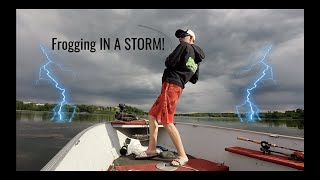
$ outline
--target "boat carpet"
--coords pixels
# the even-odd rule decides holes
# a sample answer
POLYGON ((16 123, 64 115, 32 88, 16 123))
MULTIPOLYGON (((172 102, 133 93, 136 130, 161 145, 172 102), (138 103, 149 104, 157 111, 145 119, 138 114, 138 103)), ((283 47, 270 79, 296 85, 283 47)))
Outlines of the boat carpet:
POLYGON ((188 155, 189 160, 187 164, 186 165, 175 168, 169 165, 169 164, 172 160, 173 159, 169 159, 157 157, 150 159, 145 159, 141 160, 141 159, 138 160, 134 158, 134 155, 131 155, 127 156, 121 156, 113 162, 114 165, 109 167, 108 171, 173 171, 172 168, 175 171, 229 171, 229 167, 215 163, 214 162, 203 159, 199 159, 188 155), (156 166, 161 164, 158 163, 160 163, 163 165, 169 167, 164 170, 156 166))

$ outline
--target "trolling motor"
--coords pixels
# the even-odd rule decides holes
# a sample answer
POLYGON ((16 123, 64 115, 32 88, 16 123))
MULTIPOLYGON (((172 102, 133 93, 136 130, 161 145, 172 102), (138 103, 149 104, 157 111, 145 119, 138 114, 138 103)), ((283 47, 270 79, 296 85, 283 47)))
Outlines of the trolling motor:
POLYGON ((260 150, 264 153, 262 154, 267 154, 276 153, 281 154, 286 156, 291 160, 304 161, 304 151, 293 149, 285 147, 279 146, 275 144, 268 143, 267 141, 263 141, 253 140, 241 137, 236 138, 240 140, 248 141, 259 144, 261 145, 260 150), (292 154, 289 154, 277 151, 271 150, 270 151, 270 147, 273 147, 285 149, 289 150, 294 151, 292 154))
POLYGON ((139 119, 139 117, 137 115, 124 112, 126 106, 124 105, 126 104, 119 104, 119 106, 118 106, 120 110, 120 112, 116 112, 115 117, 118 120, 126 121, 130 121, 139 119))

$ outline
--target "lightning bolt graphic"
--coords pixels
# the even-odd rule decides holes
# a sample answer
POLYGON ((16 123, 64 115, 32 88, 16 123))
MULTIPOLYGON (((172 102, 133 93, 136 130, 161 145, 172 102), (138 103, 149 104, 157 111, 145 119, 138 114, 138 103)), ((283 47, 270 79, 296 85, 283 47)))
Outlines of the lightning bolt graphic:
POLYGON ((260 116, 259 118, 259 113, 260 111, 258 107, 252 102, 251 93, 257 86, 258 82, 262 82, 264 80, 274 80, 273 78, 273 74, 272 67, 265 62, 266 57, 267 55, 270 51, 272 46, 266 49, 268 50, 262 51, 263 56, 261 60, 258 62, 253 64, 247 71, 250 71, 254 66, 259 65, 263 66, 265 67, 261 74, 258 77, 254 82, 253 84, 249 86, 250 87, 246 90, 247 94, 244 103, 240 105, 236 106, 236 110, 239 118, 241 122, 247 121, 252 122, 253 122, 257 119, 261 120, 260 116), (244 113, 245 117, 244 119, 242 118, 240 113, 239 112, 239 108, 242 107, 247 107, 248 109, 249 110, 244 113))
POLYGON ((61 83, 58 83, 57 78, 55 78, 53 77, 53 73, 50 72, 49 68, 47 68, 50 64, 54 64, 58 66, 61 70, 66 71, 71 71, 63 69, 61 65, 52 61, 49 57, 47 52, 40 44, 40 47, 42 51, 45 55, 48 62, 44 65, 40 67, 39 76, 39 80, 38 78, 37 82, 40 80, 48 80, 49 82, 53 82, 55 86, 61 93, 62 99, 52 110, 54 113, 53 118, 52 116, 51 121, 64 122, 71 122, 76 112, 76 106, 70 106, 73 108, 73 112, 70 118, 68 119, 67 120, 66 115, 68 112, 64 112, 63 109, 63 105, 68 111, 68 106, 69 106, 67 101, 66 94, 65 96, 66 89, 61 86, 61 83), (47 78, 42 78, 42 70, 44 70, 47 78))

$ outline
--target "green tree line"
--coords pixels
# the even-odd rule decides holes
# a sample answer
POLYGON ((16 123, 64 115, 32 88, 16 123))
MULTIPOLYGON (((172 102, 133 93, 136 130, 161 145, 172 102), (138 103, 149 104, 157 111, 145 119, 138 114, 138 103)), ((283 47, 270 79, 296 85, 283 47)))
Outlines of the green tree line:
MULTIPOLYGON (((102 114, 114 114, 120 110, 117 106, 104 106, 88 105, 82 104, 76 105, 78 104, 72 105, 67 104, 63 106, 63 111, 66 112, 73 112, 74 108, 75 105, 76 107, 76 112, 79 113, 102 114)), ((39 104, 32 102, 25 103, 22 101, 16 100, 16 110, 20 110, 41 111, 52 111, 53 109, 57 104, 51 104, 47 103, 43 104, 39 104)), ((135 107, 130 106, 126 105, 124 112, 129 113, 140 115, 145 115, 145 112, 135 107)))
MULTIPOLYGON (((299 108, 295 110, 289 110, 284 112, 274 111, 270 111, 263 113, 259 113, 259 117, 265 119, 304 119, 304 110, 299 108)), ((181 116, 200 117, 238 117, 238 114, 234 113, 191 113, 185 114, 181 113, 183 114, 176 114, 176 116, 181 116)), ((244 118, 245 116, 245 114, 241 113, 240 116, 244 118)))
MULTIPOLYGON (((270 111, 263 113, 259 113, 259 117, 265 119, 304 119, 304 110, 299 108, 295 110, 289 110, 284 112, 274 111, 270 111)), ((79 113, 102 114, 114 114, 120 110, 117 106, 103 106, 89 105, 81 104, 76 106, 76 112, 79 113)), ((33 102, 27 103, 23 103, 23 101, 16 100, 16 110, 20 110, 41 111, 51 111, 58 104, 52 104, 46 103, 43 105, 36 105, 38 104, 33 102)), ((238 114, 234 113, 181 113, 179 114, 175 114, 175 116, 180 116, 201 117, 238 117, 238 114)), ((124 112, 129 113, 140 115, 147 115, 147 113, 142 110, 135 107, 130 106, 126 105, 124 112)), ((64 112, 73 112, 73 105, 63 105, 64 112)), ((245 114, 241 114, 240 113, 241 117, 245 117, 245 114)))

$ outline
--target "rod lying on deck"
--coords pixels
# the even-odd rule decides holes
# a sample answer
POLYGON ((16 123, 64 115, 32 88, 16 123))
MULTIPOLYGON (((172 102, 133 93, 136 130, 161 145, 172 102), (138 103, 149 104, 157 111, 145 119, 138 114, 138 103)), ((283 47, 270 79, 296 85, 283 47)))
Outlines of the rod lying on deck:
POLYGON ((238 140, 240 140, 252 142, 258 144, 262 145, 261 146, 260 150, 265 154, 270 154, 272 152, 281 154, 285 155, 289 157, 289 159, 293 159, 297 160, 304 161, 304 151, 299 150, 285 147, 276 145, 277 144, 272 144, 268 142, 264 141, 248 139, 248 138, 241 137, 237 137, 238 140), (288 150, 295 151, 291 154, 284 153, 282 152, 274 151, 269 149, 271 147, 280 148, 288 150))

